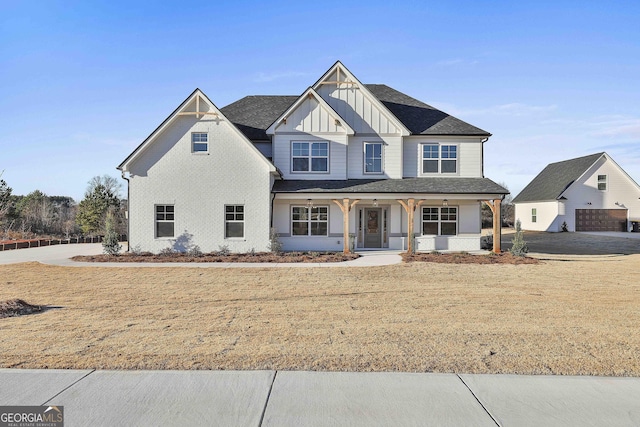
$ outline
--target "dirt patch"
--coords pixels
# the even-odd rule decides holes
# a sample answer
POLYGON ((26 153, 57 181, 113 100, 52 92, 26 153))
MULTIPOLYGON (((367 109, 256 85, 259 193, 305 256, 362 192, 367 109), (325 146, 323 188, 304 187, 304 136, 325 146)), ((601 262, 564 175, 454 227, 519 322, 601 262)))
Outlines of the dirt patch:
POLYGON ((248 253, 223 255, 212 253, 195 256, 184 253, 160 254, 153 254, 149 253, 139 254, 127 253, 119 255, 107 255, 77 256, 70 258, 75 261, 86 262, 117 262, 140 263, 144 262, 157 263, 189 262, 198 263, 225 263, 229 262, 252 263, 316 263, 341 262, 356 259, 360 256, 356 254, 348 254, 332 252, 291 252, 282 254, 266 253, 258 253, 252 254, 248 253))
POLYGON ((527 257, 516 257, 507 252, 499 254, 478 255, 474 255, 466 253, 443 253, 435 252, 433 253, 422 253, 410 254, 406 253, 402 254, 403 261, 408 262, 427 262, 438 263, 461 264, 511 264, 515 265, 526 264, 538 264, 539 260, 527 257))
POLYGON ((0 301, 19 295, 27 301, 46 302, 47 307, 58 306, 39 315, 2 319, 0 330, 0 367, 104 369, 247 369, 488 373, 640 376, 640 282, 637 278, 640 255, 630 255, 599 262, 545 261, 535 265, 509 265, 445 264, 412 262, 383 267, 341 268, 260 268, 209 269, 172 267, 112 269, 49 266, 36 263, 0 265, 0 301))
POLYGON ((40 306, 32 305, 20 299, 11 299, 13 300, 0 301, 0 318, 13 317, 21 316, 35 313, 40 312, 44 309, 40 306))

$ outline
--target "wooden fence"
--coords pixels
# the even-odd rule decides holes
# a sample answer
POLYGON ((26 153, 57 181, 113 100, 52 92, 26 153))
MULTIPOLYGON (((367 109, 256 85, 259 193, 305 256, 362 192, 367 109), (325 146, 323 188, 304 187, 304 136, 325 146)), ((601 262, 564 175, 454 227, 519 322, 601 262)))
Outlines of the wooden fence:
MULTIPOLYGON (((101 243, 103 240, 103 236, 97 236, 95 237, 84 237, 64 239, 30 239, 7 241, 0 241, 0 251, 28 248, 67 244, 90 243, 101 243)), ((119 236, 119 241, 126 241, 126 235, 119 236)))

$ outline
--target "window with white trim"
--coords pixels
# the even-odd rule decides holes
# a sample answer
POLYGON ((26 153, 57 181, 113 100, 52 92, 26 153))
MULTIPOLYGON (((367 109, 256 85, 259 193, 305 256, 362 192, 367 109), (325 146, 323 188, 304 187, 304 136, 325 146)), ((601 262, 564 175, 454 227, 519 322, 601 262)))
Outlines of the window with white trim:
POLYGON ((441 236, 457 235, 457 217, 458 207, 450 207, 422 207, 422 235, 443 235, 441 236))
POLYGON ((204 153, 208 152, 208 134, 200 132, 195 132, 191 134, 192 150, 193 153, 204 153))
POLYGON ((457 173, 457 159, 458 145, 422 144, 422 174, 431 174, 440 173, 447 174, 451 173, 453 174, 457 173))
POLYGON ((302 142, 294 141, 292 144, 292 172, 319 172, 321 173, 329 171, 329 146, 328 142, 302 142))
POLYGON ((291 227, 293 236, 328 236, 328 206, 315 206, 311 207, 305 206, 292 206, 291 227))
POLYGON ((174 205, 155 205, 155 224, 156 238, 174 237, 174 230, 175 218, 174 205))
POLYGON ((531 211, 531 221, 532 223, 536 223, 537 221, 537 208, 532 208, 531 211))
POLYGON ((225 205, 225 238, 244 238, 244 205, 225 205))
POLYGON ((602 191, 606 191, 607 189, 607 175, 598 175, 597 182, 598 190, 602 191))
POLYGON ((382 151, 383 143, 372 143, 364 142, 364 174, 379 174, 383 173, 382 164, 382 151))

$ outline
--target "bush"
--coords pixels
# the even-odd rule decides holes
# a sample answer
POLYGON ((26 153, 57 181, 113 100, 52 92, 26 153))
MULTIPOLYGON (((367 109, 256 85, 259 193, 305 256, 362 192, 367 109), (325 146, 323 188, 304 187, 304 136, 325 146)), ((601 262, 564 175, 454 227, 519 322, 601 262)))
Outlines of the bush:
POLYGON ((119 254, 122 248, 122 247, 119 243, 119 237, 115 229, 115 222, 113 213, 110 210, 107 214, 105 225, 105 235, 102 244, 103 248, 103 252, 108 255, 115 256, 119 254))
POLYGON ((199 246, 198 245, 194 245, 190 247, 189 247, 186 252, 188 256, 195 257, 199 257, 203 255, 203 254, 199 246))
POLYGON ((169 247, 162 249, 159 253, 160 256, 171 256, 175 253, 176 253, 172 247, 169 247))
POLYGON ((567 221, 564 221, 561 226, 561 231, 564 232, 568 232, 568 226, 566 222, 567 221))
POLYGON ((272 228, 270 229, 269 238, 269 250, 274 253, 279 255, 282 251, 282 244, 279 239, 279 235, 276 228, 272 228))
POLYGON ((219 245, 219 249, 216 254, 216 255, 221 256, 227 256, 231 253, 229 248, 228 245, 219 245))
POLYGON ((521 228, 521 223, 518 218, 515 225, 515 233, 514 237, 512 241, 512 246, 510 252, 513 256, 524 257, 528 252, 528 248, 526 243, 523 238, 523 232, 521 228))

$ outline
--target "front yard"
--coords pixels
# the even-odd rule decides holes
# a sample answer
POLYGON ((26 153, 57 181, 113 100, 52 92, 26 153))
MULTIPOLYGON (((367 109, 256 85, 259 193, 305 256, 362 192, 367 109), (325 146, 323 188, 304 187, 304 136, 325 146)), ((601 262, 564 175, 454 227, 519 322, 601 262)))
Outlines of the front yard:
POLYGON ((410 263, 384 267, 338 268, 250 268, 216 269, 162 267, 154 268, 73 268, 46 266, 35 263, 0 266, 0 301, 20 298, 32 304, 49 306, 43 313, 0 319, 0 367, 41 368, 162 369, 248 369, 497 373, 621 375, 640 376, 640 254, 598 261, 547 261, 534 265, 497 265, 410 263))

